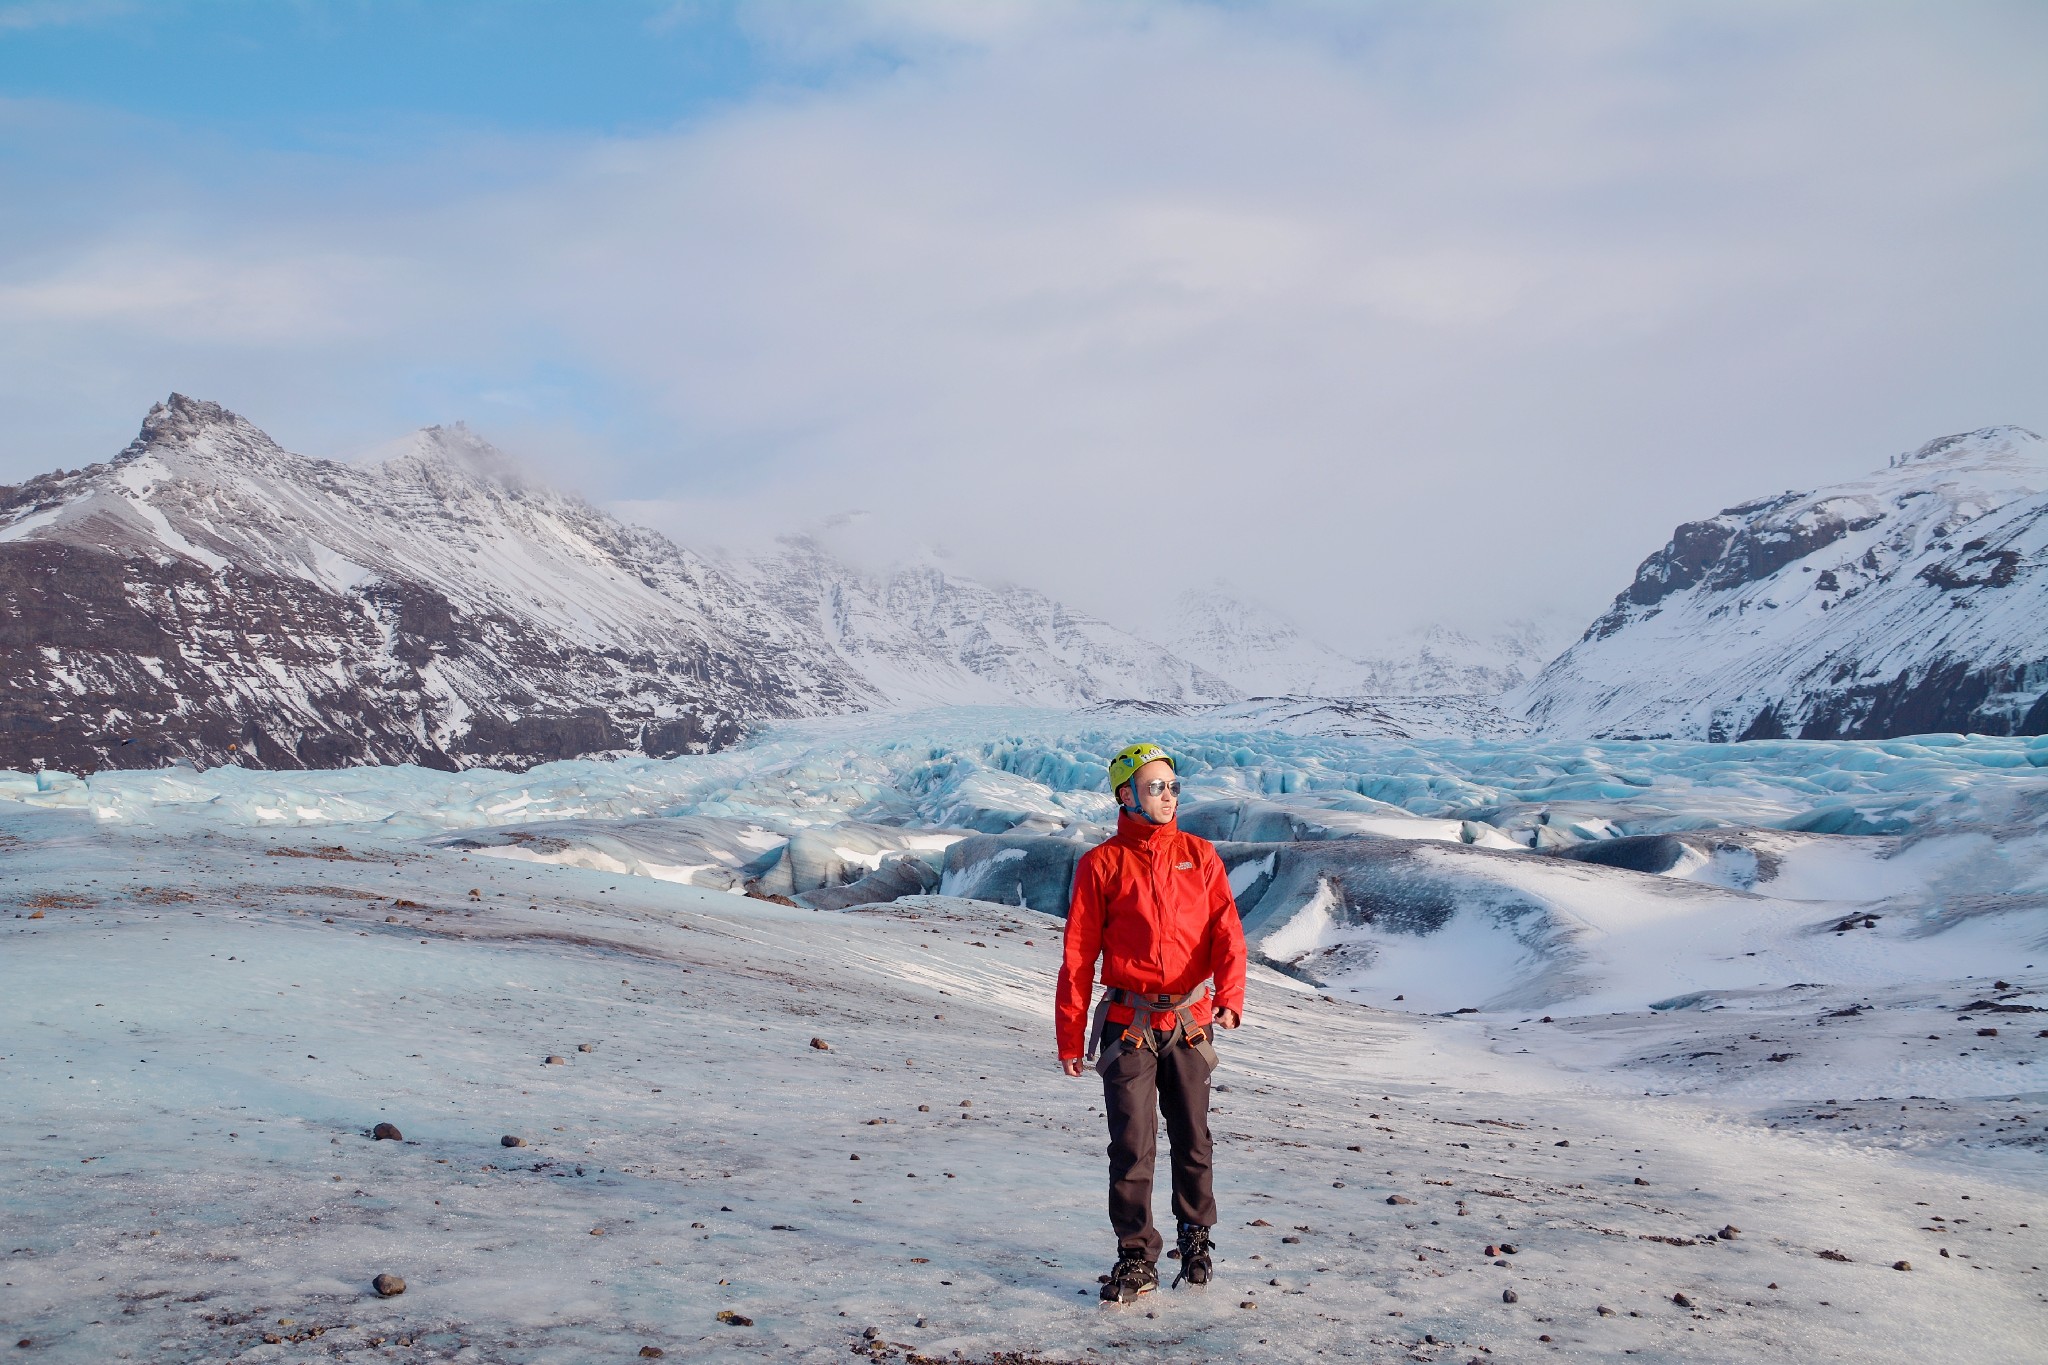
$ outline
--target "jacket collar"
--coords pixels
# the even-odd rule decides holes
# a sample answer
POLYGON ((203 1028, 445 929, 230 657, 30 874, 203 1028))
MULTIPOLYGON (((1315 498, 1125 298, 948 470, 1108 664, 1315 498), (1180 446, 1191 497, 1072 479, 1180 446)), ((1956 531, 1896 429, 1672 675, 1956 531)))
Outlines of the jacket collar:
POLYGON ((1116 839, 1135 847, 1150 848, 1178 833, 1177 820, 1164 825, 1155 825, 1135 817, 1119 808, 1116 839))

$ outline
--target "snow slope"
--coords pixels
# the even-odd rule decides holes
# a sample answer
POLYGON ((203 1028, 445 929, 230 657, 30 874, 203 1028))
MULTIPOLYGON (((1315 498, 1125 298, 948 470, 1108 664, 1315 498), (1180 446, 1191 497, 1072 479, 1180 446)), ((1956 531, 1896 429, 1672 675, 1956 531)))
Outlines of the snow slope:
POLYGON ((368 761, 509 765, 600 752, 670 753, 730 743, 754 719, 847 710, 873 701, 874 692, 798 626, 704 560, 519 475, 500 454, 462 428, 424 430, 379 464, 349 465, 298 457, 220 406, 176 395, 152 409, 137 440, 114 461, 0 490, 0 615, 15 647, 0 682, 0 762, 68 767, 149 766, 175 758, 297 767, 368 761))
POLYGON ((1787 492, 1681 526, 1581 640, 1505 703, 1553 734, 1703 739, 1876 737, 1944 731, 2039 734, 2048 728, 2048 443, 2026 429, 1992 427, 1930 442, 1869 476, 1807 493, 1787 492))

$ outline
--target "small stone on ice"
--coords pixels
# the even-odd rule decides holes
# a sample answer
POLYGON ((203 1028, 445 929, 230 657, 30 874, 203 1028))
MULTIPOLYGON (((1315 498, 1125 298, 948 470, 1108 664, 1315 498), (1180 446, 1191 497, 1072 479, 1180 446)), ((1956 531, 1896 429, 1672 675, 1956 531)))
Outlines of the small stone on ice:
POLYGON ((583 1043, 578 1045, 578 1051, 584 1053, 590 1053, 594 1051, 594 1046, 589 1043, 583 1043))
POLYGON ((372 1287, 380 1297, 393 1297, 404 1293, 407 1286, 403 1278, 389 1273, 380 1273, 372 1280, 372 1287))
POLYGON ((371 1136, 376 1140, 385 1140, 402 1141, 402 1133, 396 1126, 388 1122, 380 1122, 373 1128, 371 1136))
POLYGON ((820 1037, 813 1037, 810 1041, 810 1047, 816 1050, 825 1051, 831 1051, 830 1044, 820 1037))
POLYGON ((1411 1198, 1401 1195, 1396 1194, 1387 1196, 1385 1202, 1389 1205, 1409 1205, 1415 1203, 1411 1198))
POLYGON ((500 1138, 501 1146, 508 1148, 522 1147, 527 1145, 523 1138, 515 1135, 506 1134, 500 1138))
POLYGON ((638 1353, 641 1358, 662 1358, 666 1353, 660 1346, 646 1345, 640 1348, 638 1353))
POLYGON ((1910 1271, 1912 1267, 1909 1261, 1904 1260, 1900 1260, 1893 1263, 1892 1268, 1897 1271, 1910 1271))
POLYGON ((1596 1307, 1597 1315, 1603 1317, 1611 1317, 1616 1315, 1612 1308, 1605 1305, 1600 1305, 1596 1307))
POLYGON ((559 1065, 567 1065, 567 1060, 564 1056, 551 1054, 546 1057, 544 1064, 552 1066, 559 1065))
POLYGON ((1672 1301, 1676 1306, 1689 1309, 1693 1307, 1693 1301, 1681 1291, 1672 1295, 1672 1301))
POLYGON ((1511 1288, 1502 1290, 1502 1302, 1510 1304, 1518 1302, 1518 1295, 1516 1291, 1511 1288))
POLYGON ((1723 1227, 1718 1233, 1718 1237, 1723 1240, 1736 1240, 1740 1234, 1740 1229, 1731 1224, 1723 1227))

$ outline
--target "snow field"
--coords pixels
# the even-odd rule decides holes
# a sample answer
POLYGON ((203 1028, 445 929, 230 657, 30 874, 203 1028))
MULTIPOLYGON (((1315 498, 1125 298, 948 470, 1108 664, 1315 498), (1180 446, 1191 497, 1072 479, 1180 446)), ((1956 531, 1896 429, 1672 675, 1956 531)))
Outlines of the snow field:
MULTIPOLYGON (((1049 1015, 1058 923, 1033 911, 928 896, 837 915, 608 872, 482 859, 377 826, 267 831, 235 820, 128 826, 79 810, 23 811, 3 822, 11 878, 0 950, 0 1219, 7 1229, 0 1317, 31 1361, 591 1361, 658 1346, 674 1359, 841 1360, 873 1325, 889 1358, 991 1360, 1004 1351, 1057 1360, 2030 1359, 2048 1312, 2040 1235, 2048 1210, 2037 1150, 2001 1142, 1950 1159, 1839 1120, 1789 1122, 1834 1100, 1874 1122, 1871 1080, 1882 1039, 1860 1030, 1923 1007, 1882 996, 1867 1015, 1816 1022, 1847 987, 1696 1008, 1581 1016, 1563 1023, 1401 1015, 1325 998, 1261 969, 1218 1078, 1219 1281, 1203 1292, 1165 1290, 1128 1309, 1097 1308, 1094 1278, 1109 1262, 1099 1084, 1054 1073, 1049 1015), (1800 1025, 1800 1059, 1778 1064, 1737 1056, 1680 1055, 1800 1025), (386 1270, 407 1279, 405 1295, 380 1300, 367 1282, 386 1270), (380 1120, 404 1131, 398 1143, 364 1136, 380 1120)), ((2019 1074, 2021 1030, 2001 1019, 1999 1080, 2019 1074)), ((1909 1123, 1956 1124, 1925 1101, 1909 1123)), ((1958 1006, 1976 982, 1930 992, 1958 1006)))

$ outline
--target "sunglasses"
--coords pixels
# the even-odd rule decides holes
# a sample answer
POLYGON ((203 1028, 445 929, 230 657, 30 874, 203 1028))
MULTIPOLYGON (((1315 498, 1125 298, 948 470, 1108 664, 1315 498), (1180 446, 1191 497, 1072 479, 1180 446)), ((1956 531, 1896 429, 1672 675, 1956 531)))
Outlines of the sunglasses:
POLYGON ((1183 785, 1180 779, 1166 780, 1155 779, 1142 784, 1142 791, 1155 799, 1168 792, 1177 797, 1181 794, 1183 785))

